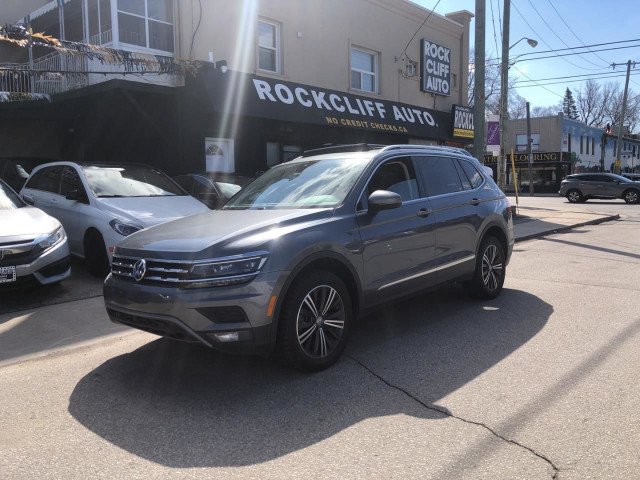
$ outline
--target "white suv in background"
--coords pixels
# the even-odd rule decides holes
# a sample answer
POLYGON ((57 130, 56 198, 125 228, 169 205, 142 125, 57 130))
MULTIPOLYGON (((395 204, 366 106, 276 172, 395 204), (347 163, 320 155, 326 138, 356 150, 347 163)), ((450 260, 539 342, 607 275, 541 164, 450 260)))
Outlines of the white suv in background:
POLYGON ((24 201, 43 210, 60 221, 67 233, 71 253, 85 259, 90 271, 96 275, 104 275, 108 273, 113 251, 118 242, 130 234, 147 227, 193 214, 210 211, 207 207, 192 197, 161 171, 145 165, 82 164, 67 162, 56 162, 43 165, 34 169, 20 193, 24 201))

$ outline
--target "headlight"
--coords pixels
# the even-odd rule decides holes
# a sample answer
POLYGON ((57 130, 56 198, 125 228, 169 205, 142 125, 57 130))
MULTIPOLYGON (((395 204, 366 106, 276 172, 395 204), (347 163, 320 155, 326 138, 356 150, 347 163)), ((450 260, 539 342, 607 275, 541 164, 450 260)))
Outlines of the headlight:
POLYGON ((189 278, 190 282, 185 285, 192 288, 211 286, 225 286, 245 283, 255 278, 266 261, 268 254, 261 253, 254 256, 250 255, 243 258, 207 263, 197 264, 191 267, 189 278))
POLYGON ((144 227, 134 224, 130 224, 124 223, 114 219, 109 222, 109 225, 118 233, 124 236, 130 235, 142 229, 144 227))
POLYGON ((43 250, 46 250, 54 246, 66 238, 66 234, 62 226, 58 228, 58 229, 49 235, 37 245, 43 250))

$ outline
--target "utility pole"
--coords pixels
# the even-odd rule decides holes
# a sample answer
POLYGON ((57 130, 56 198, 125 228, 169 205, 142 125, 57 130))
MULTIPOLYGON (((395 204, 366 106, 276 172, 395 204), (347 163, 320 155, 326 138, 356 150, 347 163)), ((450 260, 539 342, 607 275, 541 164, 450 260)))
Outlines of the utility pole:
POLYGON ((486 0, 476 0, 475 5, 475 35, 474 78, 474 110, 473 114, 474 122, 474 153, 477 160, 484 165, 485 141, 485 18, 486 0))
POLYGON ((502 49, 501 80, 500 118, 500 154, 498 160, 498 169, 497 176, 499 188, 504 191, 505 187, 506 159, 506 126, 508 106, 508 79, 509 57, 509 37, 510 15, 510 0, 504 0, 503 26, 502 49))
POLYGON ((527 143, 528 165, 529 189, 529 195, 534 197, 534 192, 533 173, 532 166, 533 162, 532 151, 531 127, 530 120, 530 106, 529 102, 526 102, 527 131, 527 143))
MULTIPOLYGON (((618 133, 616 160, 614 171, 619 174, 622 168, 618 166, 621 159, 622 140, 624 119, 626 114, 626 107, 628 95, 628 89, 631 66, 631 59, 627 63, 627 70, 624 93, 619 126, 618 133)), ((614 66, 615 69, 615 63, 614 66)))

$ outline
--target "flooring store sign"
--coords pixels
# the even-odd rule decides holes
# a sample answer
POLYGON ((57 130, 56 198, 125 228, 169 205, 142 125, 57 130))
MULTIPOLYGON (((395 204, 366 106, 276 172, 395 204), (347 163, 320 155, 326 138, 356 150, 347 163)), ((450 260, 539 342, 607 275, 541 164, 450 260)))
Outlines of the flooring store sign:
POLYGON ((421 91, 446 96, 450 96, 450 79, 451 49, 434 43, 422 38, 421 47, 421 91))

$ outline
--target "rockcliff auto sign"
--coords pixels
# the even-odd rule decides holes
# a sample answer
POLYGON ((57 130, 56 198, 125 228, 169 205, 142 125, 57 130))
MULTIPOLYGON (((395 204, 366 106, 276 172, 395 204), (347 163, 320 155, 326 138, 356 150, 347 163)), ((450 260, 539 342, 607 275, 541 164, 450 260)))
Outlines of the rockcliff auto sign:
POLYGON ((224 75, 212 72, 203 78, 212 104, 213 111, 228 114, 244 115, 292 122, 382 131, 426 138, 447 140, 451 138, 450 129, 452 115, 448 112, 438 111, 411 105, 284 81, 231 71, 224 75))
POLYGON ((446 96, 450 96, 450 79, 451 49, 431 42, 422 38, 421 45, 421 91, 433 93, 446 96))

